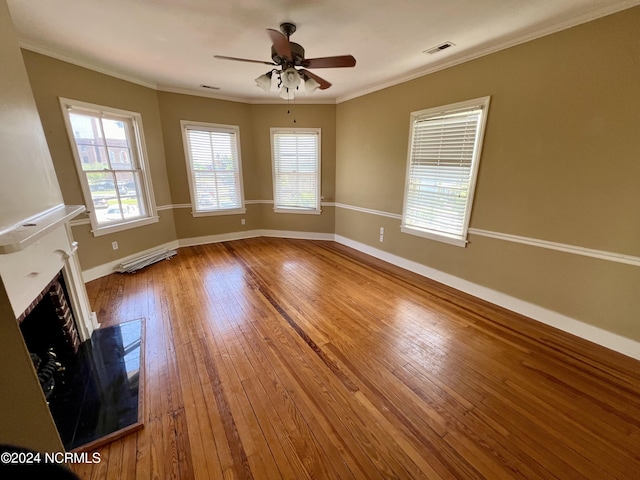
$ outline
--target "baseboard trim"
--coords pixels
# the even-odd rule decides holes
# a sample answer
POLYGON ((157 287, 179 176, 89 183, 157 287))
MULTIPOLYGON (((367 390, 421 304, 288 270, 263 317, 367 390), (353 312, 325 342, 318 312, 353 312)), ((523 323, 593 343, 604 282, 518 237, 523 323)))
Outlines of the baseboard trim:
POLYGON ((288 238, 314 240, 334 241, 397 266, 442 283, 451 287, 558 329, 630 357, 640 360, 640 342, 638 342, 570 317, 452 275, 339 235, 328 233, 289 231, 262 229, 257 229, 240 232, 187 238, 174 241, 83 271, 85 283, 113 273, 117 266, 126 261, 162 249, 170 249, 258 237, 288 238))
POLYGON ((562 314, 463 279, 370 246, 336 234, 335 238, 336 242, 352 248, 397 266, 442 283, 451 287, 558 329, 630 357, 640 360, 640 342, 619 335, 562 314))

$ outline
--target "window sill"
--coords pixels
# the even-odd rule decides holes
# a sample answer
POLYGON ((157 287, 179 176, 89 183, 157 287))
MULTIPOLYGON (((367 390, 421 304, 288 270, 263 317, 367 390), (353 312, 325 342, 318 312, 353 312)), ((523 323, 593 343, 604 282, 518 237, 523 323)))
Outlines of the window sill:
POLYGON ((451 237, 444 235, 438 234, 433 232, 429 232, 405 226, 401 226, 401 232, 413 235, 418 236, 432 240, 441 242, 456 246, 462 247, 466 247, 468 240, 461 238, 451 237))
POLYGON ((319 215, 323 212, 321 209, 317 209, 287 208, 279 208, 277 207, 273 209, 275 213, 301 214, 319 215))
POLYGON ((246 208, 236 208, 234 209, 215 210, 205 211, 196 211, 194 210, 191 212, 193 217, 219 216, 225 215, 246 214, 246 208))
POLYGON ((101 226, 92 228, 92 234, 96 237, 113 233, 143 226, 159 222, 159 216, 152 216, 133 220, 120 223, 101 226))

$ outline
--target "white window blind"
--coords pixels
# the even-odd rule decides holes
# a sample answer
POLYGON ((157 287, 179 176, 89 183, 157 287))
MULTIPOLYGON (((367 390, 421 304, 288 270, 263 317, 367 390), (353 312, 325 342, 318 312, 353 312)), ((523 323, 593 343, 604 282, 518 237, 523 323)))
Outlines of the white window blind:
POLYGON ((274 185, 274 210, 292 210, 316 213, 320 212, 320 129, 300 129, 284 131, 272 128, 273 167, 274 185))
POLYGON ((239 150, 239 136, 237 127, 224 127, 209 125, 196 125, 183 123, 183 127, 188 169, 189 169, 191 194, 194 213, 234 213, 244 211, 241 170, 239 150))
POLYGON ((488 98, 482 103, 473 105, 455 106, 439 108, 437 113, 431 110, 413 113, 403 221, 403 231, 410 233, 422 232, 427 236, 444 237, 465 243, 468 226, 484 122, 488 102, 488 98))

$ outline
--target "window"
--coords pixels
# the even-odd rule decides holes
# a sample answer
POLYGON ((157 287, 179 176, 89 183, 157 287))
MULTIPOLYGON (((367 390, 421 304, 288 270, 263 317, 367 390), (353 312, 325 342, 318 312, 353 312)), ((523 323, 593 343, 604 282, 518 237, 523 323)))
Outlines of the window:
POLYGON ((101 235, 158 221, 147 165, 141 114, 61 98, 60 100, 78 172, 94 235, 101 235))
POLYGON ((285 129, 271 128, 272 144, 273 176, 274 192, 274 208, 275 212, 300 213, 320 214, 320 129, 285 129))
POLYGON ((238 126, 231 126, 182 121, 183 139, 185 147, 185 155, 189 177, 189 183, 194 216, 229 214, 242 213, 246 211, 244 207, 240 153, 239 130, 238 126))
POLYGON ((413 234, 461 246, 465 246, 486 118, 489 104, 488 97, 412 113, 411 119, 409 149, 403 214, 401 231, 413 234))

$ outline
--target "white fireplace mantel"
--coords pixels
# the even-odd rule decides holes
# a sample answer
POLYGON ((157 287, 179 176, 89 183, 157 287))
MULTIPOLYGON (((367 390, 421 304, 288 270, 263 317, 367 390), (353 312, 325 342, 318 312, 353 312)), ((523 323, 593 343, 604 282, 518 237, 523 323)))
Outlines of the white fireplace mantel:
POLYGON ((8 254, 17 252, 23 250, 47 234, 85 211, 84 205, 75 205, 71 206, 63 205, 59 206, 29 218, 10 228, 0 231, 0 254, 8 254))
POLYGON ((85 206, 60 206, 25 220, 19 224, 0 232, 0 275, 16 318, 20 316, 30 304, 42 291, 58 272, 62 271, 69 295, 72 308, 81 340, 87 340, 98 326, 96 315, 91 310, 77 254, 77 243, 73 239, 69 223, 72 218, 85 211, 85 206))

